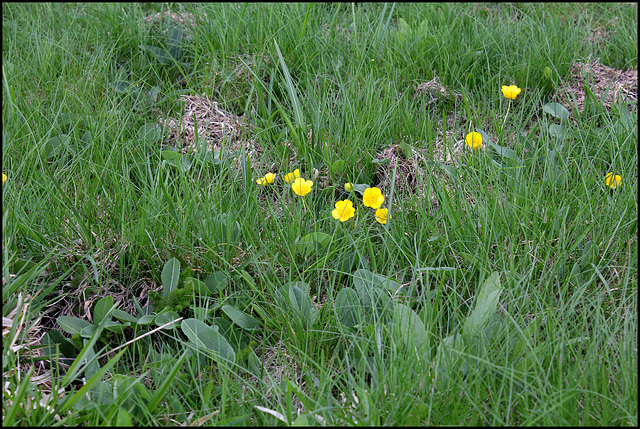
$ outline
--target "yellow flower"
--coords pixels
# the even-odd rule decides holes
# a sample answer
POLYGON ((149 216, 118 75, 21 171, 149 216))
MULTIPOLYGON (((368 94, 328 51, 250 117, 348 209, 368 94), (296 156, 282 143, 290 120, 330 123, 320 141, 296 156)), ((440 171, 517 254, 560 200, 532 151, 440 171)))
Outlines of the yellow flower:
POLYGON ((622 180, 620 175, 614 175, 614 173, 608 173, 605 177, 605 184, 613 189, 614 189, 619 186, 620 186, 622 180))
POLYGON ((277 174, 272 173, 268 173, 263 177, 262 178, 255 180, 258 184, 266 186, 274 182, 276 175, 277 174))
POLYGON ((391 219, 392 216, 388 215, 388 210, 387 208, 381 209, 383 208, 378 208, 375 213, 376 221, 382 224, 386 224, 388 219, 391 219))
POLYGON ((304 196, 308 194, 312 190, 313 182, 314 181, 308 180, 301 178, 297 178, 292 184, 291 186, 293 190, 297 195, 304 196))
POLYGON ((465 137, 465 141, 466 145, 475 150, 481 148, 482 143, 483 139, 481 134, 477 132, 471 132, 465 137))
POLYGON ((332 212, 333 219, 339 219, 342 223, 354 216, 355 212, 355 208, 350 200, 346 199, 346 200, 339 201, 335 203, 335 208, 332 212))
POLYGON ((363 202, 365 206, 370 207, 376 209, 380 207, 384 201, 384 197, 382 194, 380 189, 376 187, 372 187, 365 189, 363 196, 363 202))
POLYGON ((515 85, 511 85, 509 86, 503 85, 501 90, 503 94, 506 98, 515 100, 521 91, 522 90, 515 85))
POLYGON ((4 183, 8 178, 6 174, 4 173, 2 173, 2 183, 4 183))
POLYGON ((345 183, 344 186, 345 191, 350 192, 353 190, 353 185, 350 183, 345 183))
POLYGON ((284 178, 285 182, 289 184, 293 183, 294 180, 300 177, 300 174, 299 169, 295 169, 294 172, 286 174, 284 178))

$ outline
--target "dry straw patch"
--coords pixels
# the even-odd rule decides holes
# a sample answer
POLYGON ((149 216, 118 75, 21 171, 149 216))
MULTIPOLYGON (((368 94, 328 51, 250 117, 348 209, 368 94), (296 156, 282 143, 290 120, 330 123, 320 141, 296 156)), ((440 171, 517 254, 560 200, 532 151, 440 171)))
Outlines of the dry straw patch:
POLYGON ((569 108, 577 108, 582 114, 585 104, 585 92, 584 85, 586 84, 595 96, 596 100, 608 109, 618 103, 633 103, 637 107, 637 68, 624 71, 612 68, 601 64, 598 59, 589 58, 584 62, 577 62, 571 67, 568 80, 558 91, 557 96, 560 102, 569 108))

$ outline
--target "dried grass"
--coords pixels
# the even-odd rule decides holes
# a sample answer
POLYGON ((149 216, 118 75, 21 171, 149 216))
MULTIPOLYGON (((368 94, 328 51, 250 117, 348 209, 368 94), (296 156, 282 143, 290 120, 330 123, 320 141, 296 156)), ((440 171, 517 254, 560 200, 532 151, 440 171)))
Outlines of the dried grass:
POLYGON ((608 109, 618 103, 634 103, 637 111, 637 68, 624 71, 612 68, 601 64, 598 59, 590 58, 584 62, 577 62, 571 67, 568 80, 558 90, 556 96, 562 104, 570 109, 577 108, 581 114, 584 110, 586 96, 584 87, 585 83, 593 93, 597 101, 601 102, 604 107, 608 109))

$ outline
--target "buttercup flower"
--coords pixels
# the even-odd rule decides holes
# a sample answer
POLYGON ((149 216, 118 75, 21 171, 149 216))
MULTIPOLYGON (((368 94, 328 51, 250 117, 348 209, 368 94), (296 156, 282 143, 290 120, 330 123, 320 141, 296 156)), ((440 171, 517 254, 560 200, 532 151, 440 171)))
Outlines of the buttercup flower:
POLYGON ((346 200, 339 201, 335 203, 335 208, 332 213, 333 218, 344 222, 354 216, 355 212, 355 208, 350 200, 346 199, 346 200))
POLYGON ((383 208, 379 208, 378 210, 377 208, 375 215, 376 221, 382 224, 386 224, 388 219, 389 219, 393 216, 388 215, 388 210, 387 208, 381 209, 383 208))
POLYGON ((302 178, 298 178, 292 183, 291 187, 296 194, 300 196, 304 196, 308 194, 312 189, 313 181, 309 180, 306 180, 302 178))
POLYGON ((344 186, 345 191, 350 192, 353 190, 353 185, 350 183, 345 183, 344 186))
POLYGON ((286 174, 284 178, 284 179, 286 183, 290 184, 294 182, 294 180, 300 177, 300 174, 299 169, 295 169, 294 172, 286 174))
POLYGON ((521 89, 514 85, 510 85, 510 86, 503 85, 501 90, 503 94, 506 98, 515 100, 521 91, 521 89))
POLYGON ((465 137, 465 141, 466 145, 475 150, 476 149, 480 149, 482 144, 483 139, 481 134, 477 132, 471 132, 465 137))
POLYGON ((384 201, 384 197, 382 194, 380 189, 376 187, 368 188, 364 191, 363 198, 363 202, 365 206, 370 207, 376 209, 380 207, 384 201))
POLYGON ((620 175, 614 175, 614 173, 608 173, 605 177, 605 184, 613 189, 614 189, 620 185, 622 180, 620 175))
POLYGON ((257 183, 265 186, 274 182, 275 178, 276 175, 273 173, 268 173, 263 177, 261 178, 256 180, 257 183))
POLYGON ((6 174, 4 173, 2 173, 2 183, 4 183, 8 178, 6 174))

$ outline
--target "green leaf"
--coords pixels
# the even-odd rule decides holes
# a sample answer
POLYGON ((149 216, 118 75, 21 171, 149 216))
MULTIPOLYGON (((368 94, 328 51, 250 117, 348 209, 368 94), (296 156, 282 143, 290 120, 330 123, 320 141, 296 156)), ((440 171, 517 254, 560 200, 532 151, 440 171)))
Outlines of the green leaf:
POLYGON ((186 287, 191 287, 196 296, 200 296, 203 297, 211 295, 211 291, 207 285, 203 282, 198 279, 190 277, 186 277, 184 283, 186 287))
POLYGON ((173 321, 176 320, 176 323, 167 326, 163 329, 175 329, 177 325, 177 321, 180 317, 179 314, 174 311, 163 311, 155 317, 154 322, 157 326, 161 326, 173 321))
POLYGON ((517 156, 516 152, 511 149, 495 144, 487 140, 485 143, 500 156, 517 161, 517 162, 521 162, 521 159, 517 156))
POLYGON ((341 160, 337 160, 332 163, 331 168, 331 173, 334 175, 341 175, 344 173, 346 165, 345 161, 341 160))
POLYGON ((109 83, 109 85, 115 92, 120 93, 128 93, 132 91, 132 90, 136 90, 138 88, 136 86, 126 81, 116 81, 109 83))
POLYGON ((137 324, 142 326, 143 325, 148 325, 153 324, 153 323, 155 319, 156 315, 150 314, 146 314, 148 315, 143 315, 138 319, 137 324))
POLYGON ((352 288, 342 288, 335 298, 334 309, 341 324, 347 327, 352 328, 358 325, 363 317, 363 312, 364 310, 361 305, 358 297, 358 293, 352 288))
POLYGON ((465 322, 463 329, 463 337, 467 340, 479 335, 484 329, 493 316, 497 309, 499 299, 503 289, 500 284, 499 273, 493 272, 480 288, 476 301, 474 309, 465 322))
POLYGON ((173 58, 177 60, 181 58, 182 54, 183 33, 183 29, 181 25, 176 25, 169 34, 167 44, 168 49, 169 53, 173 58))
POLYGON ((229 282, 227 273, 223 271, 216 271, 206 277, 204 281, 207 286, 211 292, 215 294, 223 290, 228 286, 229 282))
POLYGON ((154 143, 160 139, 162 135, 162 128, 158 124, 152 123, 147 123, 140 127, 137 134, 138 139, 147 143, 154 143))
POLYGON ((398 18, 398 35, 401 40, 405 40, 404 39, 412 34, 412 31, 410 27, 406 21, 402 18, 398 18))
POLYGON ((180 269, 181 269, 180 262, 174 257, 169 260, 165 265, 162 272, 161 278, 163 289, 164 296, 167 297, 171 291, 176 289, 179 281, 180 269))
POLYGON ((115 309, 112 314, 115 318, 124 322, 129 322, 133 324, 137 324, 139 319, 126 312, 118 309, 115 309))
POLYGON ((45 146, 45 156, 50 159, 60 154, 68 145, 70 140, 70 136, 66 134, 62 134, 50 138, 45 146))
POLYGON ((97 324, 101 322, 104 318, 107 313, 113 305, 113 298, 111 295, 107 295, 98 301, 95 305, 93 313, 93 322, 97 324))
POLYGON ((44 346, 43 351, 44 356, 56 356, 56 346, 58 346, 59 351, 67 358, 76 358, 77 352, 75 345, 62 335, 63 332, 53 329, 46 333, 40 343, 44 346))
POLYGON ((542 106, 542 110, 547 113, 554 117, 558 118, 563 121, 567 119, 570 115, 570 112, 561 104, 552 102, 546 104, 542 106))
POLYGON ((549 127, 548 131, 550 135, 550 136, 558 138, 562 137, 564 134, 563 127, 560 125, 555 124, 551 124, 549 127))
POLYGON ((182 321, 181 326, 182 330, 189 339, 192 344, 199 350, 207 350, 214 353, 231 362, 235 362, 235 353, 225 338, 217 331, 200 320, 191 318, 182 321))
POLYGON ((167 160, 178 160, 183 156, 180 152, 172 150, 161 150, 160 154, 161 154, 162 159, 167 160))
POLYGON ((359 269, 354 272, 353 276, 355 284, 362 283, 366 283, 373 284, 378 287, 385 289, 392 293, 396 293, 402 286, 396 281, 381 275, 375 274, 368 270, 364 269, 359 269))
POLYGON ((294 285, 290 285, 288 290, 289 294, 289 299, 293 307, 300 315, 306 322, 307 326, 311 325, 315 320, 317 315, 315 309, 309 299, 307 294, 301 289, 294 285))
POLYGON ((390 309, 392 302, 389 297, 387 290, 396 290, 401 286, 396 282, 381 276, 377 275, 365 269, 360 269, 353 273, 353 277, 354 285, 360 300, 367 309, 372 309, 378 317, 382 316, 390 309))
POLYGON ((429 356, 431 353, 427 353, 429 346, 429 336, 425 328, 424 323, 420 317, 410 308, 404 304, 396 303, 395 306, 396 313, 394 321, 400 332, 401 338, 407 347, 414 346, 420 358, 429 356))
POLYGON ((373 164, 382 165, 388 165, 390 162, 390 160, 386 158, 381 159, 377 158, 376 158, 371 161, 373 164))
POLYGON ((221 309, 231 320, 242 328, 251 331, 260 329, 260 322, 255 318, 232 306, 228 305, 224 305, 221 309))
POLYGON ((330 244, 332 237, 331 235, 321 232, 315 232, 306 235, 297 242, 295 246, 295 250, 297 254, 306 255, 311 253, 316 250, 320 250, 330 244))
POLYGON ((370 187, 368 184, 352 184, 354 191, 358 192, 361 196, 363 196, 366 189, 370 187))
POLYGON ((58 324, 62 329, 64 331, 72 335, 79 334, 82 329, 93 325, 85 320, 74 317, 68 316, 59 316, 56 320, 58 324))
POLYGON ((166 50, 153 46, 141 44, 137 46, 142 50, 149 53, 151 55, 163 65, 167 65, 171 63, 171 55, 166 50))

